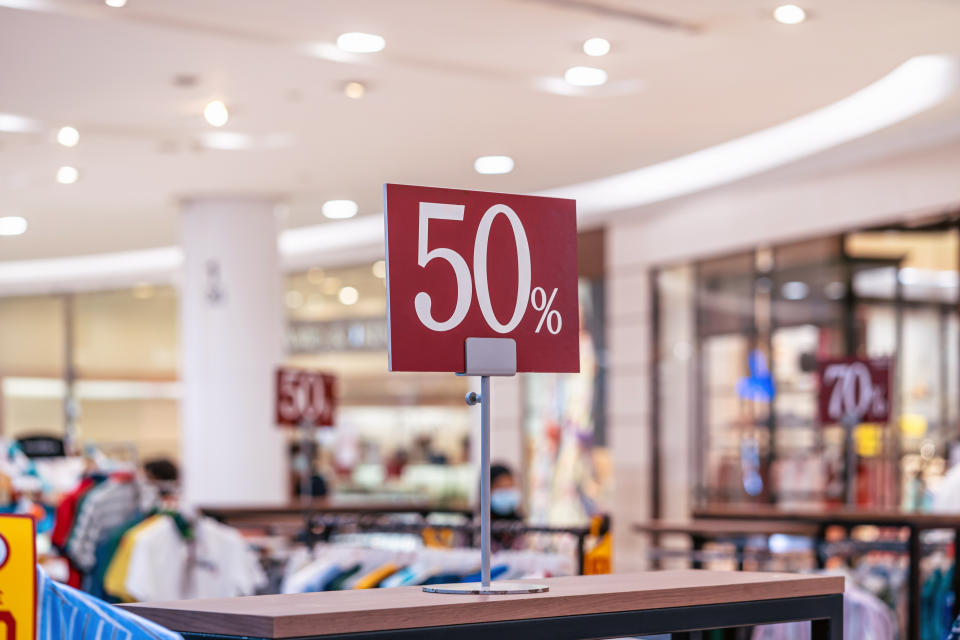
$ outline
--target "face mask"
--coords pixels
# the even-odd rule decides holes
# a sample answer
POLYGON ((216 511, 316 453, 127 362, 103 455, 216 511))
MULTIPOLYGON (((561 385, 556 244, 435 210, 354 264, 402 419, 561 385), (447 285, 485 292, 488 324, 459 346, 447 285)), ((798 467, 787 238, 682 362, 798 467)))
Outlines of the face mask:
POLYGON ((491 510, 496 514, 505 516, 515 513, 520 503, 520 495, 518 490, 513 488, 504 488, 491 491, 491 510))

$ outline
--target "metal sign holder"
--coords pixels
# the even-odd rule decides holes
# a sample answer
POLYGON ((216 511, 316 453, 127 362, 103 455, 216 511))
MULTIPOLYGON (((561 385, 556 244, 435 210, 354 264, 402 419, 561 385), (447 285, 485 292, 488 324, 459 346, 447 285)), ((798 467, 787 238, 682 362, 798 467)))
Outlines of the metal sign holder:
POLYGON ((548 586, 540 584, 529 584, 514 582, 491 582, 491 563, 490 448, 490 413, 491 405, 490 376, 513 376, 517 373, 516 360, 516 341, 511 338, 467 338, 465 344, 465 372, 457 375, 480 376, 481 393, 469 392, 465 399, 469 406, 481 404, 480 473, 481 564, 481 583, 444 584, 423 586, 423 591, 430 593, 488 595, 503 595, 539 593, 549 591, 548 586))

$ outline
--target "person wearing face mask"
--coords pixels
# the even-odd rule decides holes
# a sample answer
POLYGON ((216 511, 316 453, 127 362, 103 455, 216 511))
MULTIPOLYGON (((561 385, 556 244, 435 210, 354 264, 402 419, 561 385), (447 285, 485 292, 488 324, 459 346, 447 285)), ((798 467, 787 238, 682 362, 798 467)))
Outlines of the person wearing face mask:
POLYGON ((523 535, 510 531, 503 531, 502 527, 511 521, 519 524, 523 519, 521 508, 521 494, 513 472, 506 464, 491 464, 491 514, 494 525, 494 530, 491 535, 492 547, 494 551, 509 549, 517 549, 523 547, 523 535), (497 530, 497 522, 501 523, 501 530, 497 530))
POLYGON ((504 464, 491 464, 491 492, 490 496, 492 517, 495 520, 521 520, 520 508, 521 496, 512 470, 504 464))

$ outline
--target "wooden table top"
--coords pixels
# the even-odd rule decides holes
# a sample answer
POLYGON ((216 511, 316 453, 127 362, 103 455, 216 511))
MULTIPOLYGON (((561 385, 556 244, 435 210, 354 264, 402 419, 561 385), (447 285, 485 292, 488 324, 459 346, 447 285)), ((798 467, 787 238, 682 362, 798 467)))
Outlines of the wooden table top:
POLYGON ((921 529, 935 529, 939 528, 954 529, 960 528, 960 513, 955 514, 912 512, 903 511, 898 509, 876 509, 842 508, 820 509, 782 509, 772 505, 750 505, 746 506, 718 506, 694 510, 693 517, 699 520, 708 519, 745 520, 751 521, 772 520, 819 524, 863 525, 890 526, 914 526, 921 529))
POLYGON ((127 609, 175 631, 275 638, 294 638, 299 636, 348 633, 600 613, 839 594, 843 592, 843 578, 834 576, 810 576, 778 573, 728 572, 682 570, 609 575, 564 577, 538 581, 549 585, 549 592, 529 595, 495 596, 454 595, 424 593, 420 587, 362 590, 123 605, 127 609))
POLYGON ((635 523, 632 528, 636 531, 646 533, 681 534, 710 536, 745 536, 782 534, 802 536, 812 536, 816 535, 818 528, 816 524, 792 521, 754 520, 730 520, 705 518, 686 521, 672 521, 657 520, 635 523))

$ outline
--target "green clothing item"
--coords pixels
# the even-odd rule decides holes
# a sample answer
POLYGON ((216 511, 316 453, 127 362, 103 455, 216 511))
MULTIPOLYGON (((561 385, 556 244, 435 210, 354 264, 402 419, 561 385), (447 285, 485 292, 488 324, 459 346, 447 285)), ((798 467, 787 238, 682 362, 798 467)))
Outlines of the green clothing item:
POLYGON ((94 596, 111 603, 116 603, 121 601, 106 592, 104 584, 105 575, 112 559, 116 552, 122 539, 128 531, 152 514, 141 514, 132 518, 112 531, 107 540, 99 545, 96 552, 96 565, 84 584, 84 590, 94 596))
POLYGON ((357 564, 342 573, 331 581, 326 587, 327 591, 343 590, 344 584, 348 579, 360 571, 361 568, 361 564, 357 564))

